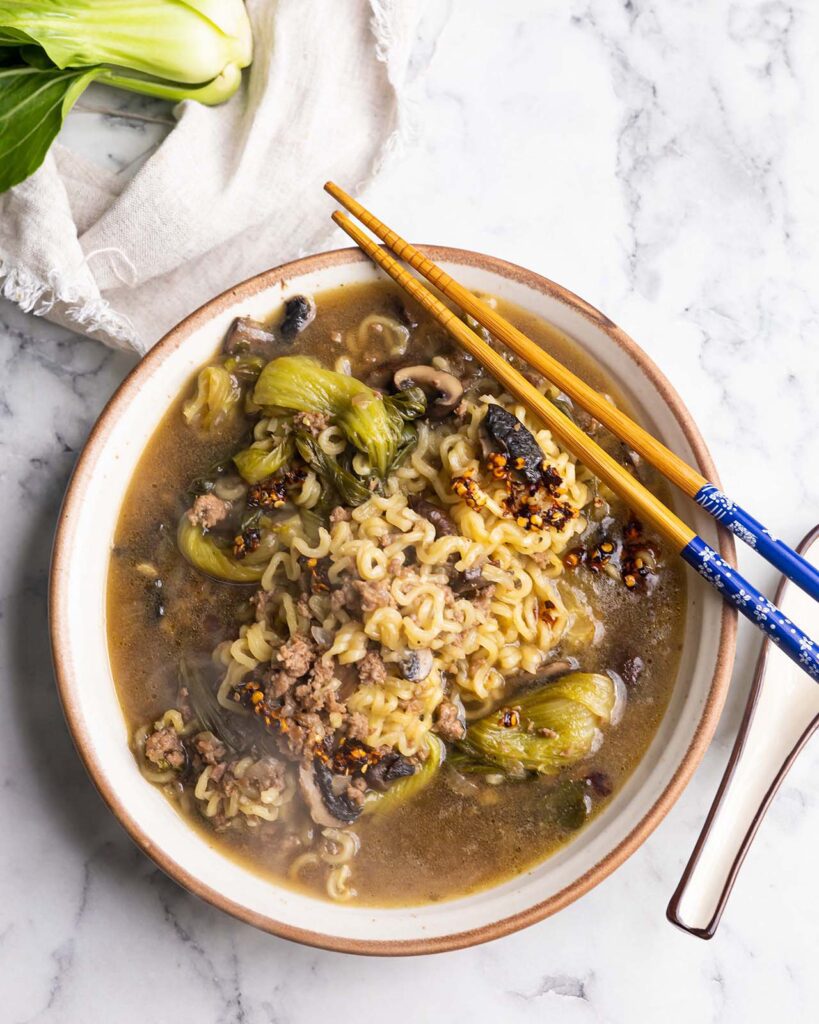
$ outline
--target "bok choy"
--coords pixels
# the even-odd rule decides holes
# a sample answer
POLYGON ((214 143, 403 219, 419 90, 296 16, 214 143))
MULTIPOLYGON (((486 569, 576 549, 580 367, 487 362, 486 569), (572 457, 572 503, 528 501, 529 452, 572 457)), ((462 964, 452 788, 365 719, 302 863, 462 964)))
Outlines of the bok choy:
POLYGON ((421 391, 398 404, 389 397, 383 396, 355 378, 325 368, 307 356, 284 356, 271 361, 262 371, 253 393, 253 402, 260 406, 277 410, 317 412, 327 415, 339 425, 352 445, 368 457, 371 467, 383 478, 415 441, 415 430, 405 421, 408 416, 417 417, 425 412, 425 401, 421 391))
POLYGON ((233 461, 243 479, 251 485, 257 484, 276 473, 291 460, 294 452, 293 437, 287 436, 271 447, 265 446, 258 443, 240 451, 233 457, 233 461))
POLYGON ((270 532, 263 533, 261 546, 244 560, 236 559, 229 550, 220 546, 212 533, 206 532, 191 522, 187 514, 183 514, 180 519, 177 531, 177 544, 180 552, 193 567, 204 574, 221 581, 236 583, 255 583, 260 581, 273 551, 276 536, 270 532))
POLYGON ((312 436, 304 432, 297 432, 296 437, 296 447, 301 457, 320 479, 331 486, 345 505, 356 507, 368 500, 372 495, 368 488, 357 478, 345 469, 330 455, 326 453, 312 436))
POLYGON ((515 697, 509 706, 500 708, 470 725, 461 748, 477 760, 513 773, 528 772, 551 775, 595 752, 603 738, 602 729, 619 722, 625 702, 625 687, 614 674, 570 673, 540 689, 515 697))
POLYGON ((242 0, 0 0, 0 192, 22 181, 40 166, 67 113, 87 86, 94 80, 127 90, 175 101, 191 98, 211 106, 228 100, 240 85, 242 69, 252 62, 251 28, 242 0))

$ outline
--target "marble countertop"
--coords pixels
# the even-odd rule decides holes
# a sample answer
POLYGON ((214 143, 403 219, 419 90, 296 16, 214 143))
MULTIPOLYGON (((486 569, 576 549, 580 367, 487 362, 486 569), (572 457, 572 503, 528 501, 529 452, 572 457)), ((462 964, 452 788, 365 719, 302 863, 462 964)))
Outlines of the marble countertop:
MULTIPOLYGON (((672 929, 663 915, 723 770, 747 693, 759 639, 742 623, 734 682, 715 740, 683 797, 647 843, 605 883, 554 918, 485 947, 406 961, 354 958, 299 947, 252 930, 185 893, 136 850, 105 808, 81 767, 66 730, 53 683, 46 624, 46 587, 51 538, 62 494, 89 427, 133 361, 6 305, 0 303, 0 455, 4 500, 0 586, 0 809, 0 991, 7 1022, 196 1021, 218 1024, 300 1024, 351 1013, 382 1020, 418 1021, 587 1024, 819 1020, 816 858, 819 824, 815 781, 819 747, 809 746, 785 782, 748 857, 716 938, 707 944, 672 929)), ((819 74, 814 56, 819 10, 806 2, 666 3, 577 0, 565 4, 450 0, 430 5, 417 50, 432 61, 411 87, 417 130, 405 153, 387 166, 365 200, 414 239, 474 248, 526 265, 572 288, 621 324, 673 380, 706 436, 725 486, 784 538, 795 541, 819 520, 819 452, 815 440, 819 386, 819 201, 814 154, 819 130, 819 74)), ((169 112, 159 103, 124 108, 150 120, 96 113, 123 100, 99 89, 70 118, 63 141, 127 175, 161 138, 169 112)), ((740 568, 771 593, 775 574, 744 549, 740 568)))

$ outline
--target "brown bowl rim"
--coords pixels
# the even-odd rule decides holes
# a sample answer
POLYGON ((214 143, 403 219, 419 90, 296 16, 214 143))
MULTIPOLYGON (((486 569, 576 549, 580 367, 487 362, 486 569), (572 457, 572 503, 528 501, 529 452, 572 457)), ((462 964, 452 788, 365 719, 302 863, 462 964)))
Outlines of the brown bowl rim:
MULTIPOLYGON (((66 635, 67 563, 74 511, 79 507, 103 445, 122 407, 147 377, 198 328, 226 308, 272 286, 304 274, 367 259, 357 248, 343 248, 298 259, 261 273, 223 292, 186 317, 154 346, 120 384, 95 423, 75 467, 64 498, 55 537, 49 583, 49 612, 52 653, 58 690, 69 729, 83 763, 100 794, 132 839, 163 871, 189 891, 236 918, 282 938, 333 951, 369 955, 417 955, 459 949, 494 940, 535 923, 559 911, 605 879, 642 844, 674 805, 700 762, 715 731, 728 688, 736 645, 736 612, 725 603, 722 608, 720 638, 712 683, 691 743, 667 787, 631 832, 590 870, 554 895, 520 912, 481 927, 437 937, 391 940, 342 938, 292 926, 242 906, 203 883, 149 839, 112 788, 84 730, 72 690, 73 676, 63 643, 66 635)), ((576 310, 603 330, 634 362, 650 380, 677 419, 704 477, 720 486, 711 455, 688 410, 672 385, 646 353, 605 315, 566 288, 530 270, 492 256, 452 247, 418 246, 431 260, 477 267, 531 287, 576 310)), ((720 527, 719 542, 721 556, 734 566, 735 549, 732 535, 720 527)))

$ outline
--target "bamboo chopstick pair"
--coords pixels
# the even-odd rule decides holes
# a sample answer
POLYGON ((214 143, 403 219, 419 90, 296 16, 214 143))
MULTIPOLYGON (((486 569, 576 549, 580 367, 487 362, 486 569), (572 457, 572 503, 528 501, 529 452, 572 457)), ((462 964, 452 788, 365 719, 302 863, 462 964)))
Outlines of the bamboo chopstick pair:
MULTIPOLYGON (((819 652, 814 642, 711 548, 699 536, 556 407, 426 287, 345 215, 337 211, 332 218, 359 247, 447 330, 457 342, 542 421, 579 460, 625 500, 634 511, 651 524, 679 551, 681 557, 815 680, 819 682, 819 652)), ((819 571, 788 546, 772 538, 768 531, 705 478, 501 316, 370 213, 334 183, 327 182, 325 190, 385 243, 396 254, 528 363, 646 459, 715 518, 752 547, 811 596, 819 600, 819 571)))

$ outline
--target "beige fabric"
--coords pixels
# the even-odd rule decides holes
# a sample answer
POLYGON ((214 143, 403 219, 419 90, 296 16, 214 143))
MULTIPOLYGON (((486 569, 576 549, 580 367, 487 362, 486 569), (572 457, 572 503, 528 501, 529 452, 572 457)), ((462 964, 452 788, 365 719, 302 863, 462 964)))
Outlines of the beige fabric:
POLYGON ((247 0, 254 31, 254 59, 239 94, 222 107, 209 108, 187 101, 176 108, 178 124, 128 185, 59 146, 53 147, 43 167, 30 179, 0 198, 0 293, 24 308, 115 346, 144 352, 180 319, 216 293, 260 271, 320 247, 329 234, 330 201, 321 190, 327 177, 356 188, 367 182, 402 131, 400 98, 419 15, 420 0, 247 0))

